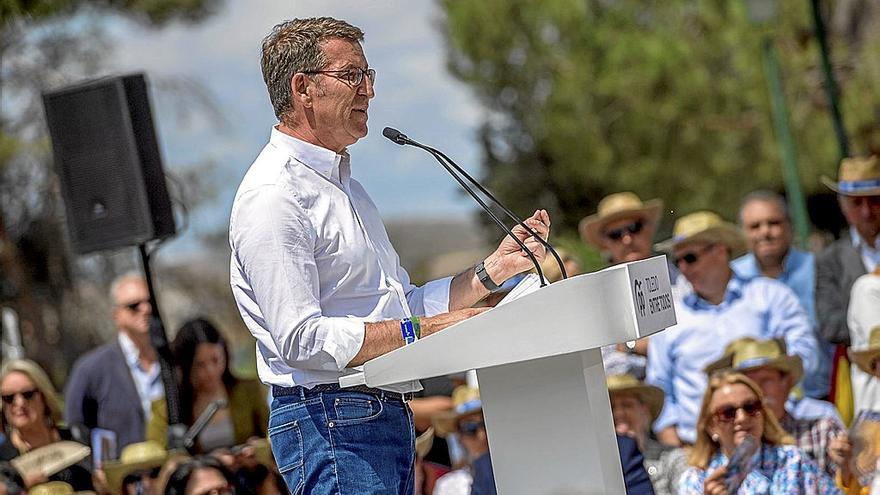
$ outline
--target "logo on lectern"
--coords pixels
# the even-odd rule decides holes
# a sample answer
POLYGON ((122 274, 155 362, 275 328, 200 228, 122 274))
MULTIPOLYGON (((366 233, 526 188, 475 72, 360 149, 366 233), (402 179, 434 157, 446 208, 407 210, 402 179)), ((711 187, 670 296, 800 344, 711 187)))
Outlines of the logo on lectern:
POLYGON ((646 301, 644 292, 642 288, 642 283, 640 279, 635 279, 633 283, 634 296, 636 305, 640 316, 644 317, 646 314, 646 301))

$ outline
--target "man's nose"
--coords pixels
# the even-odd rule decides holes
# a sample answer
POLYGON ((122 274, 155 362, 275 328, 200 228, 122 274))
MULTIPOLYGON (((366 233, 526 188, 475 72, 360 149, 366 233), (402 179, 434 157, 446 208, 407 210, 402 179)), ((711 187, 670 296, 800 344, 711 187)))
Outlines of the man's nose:
POLYGON ((368 98, 372 99, 375 95, 374 83, 370 79, 369 77, 364 76, 362 83, 359 87, 359 91, 362 91, 368 98))

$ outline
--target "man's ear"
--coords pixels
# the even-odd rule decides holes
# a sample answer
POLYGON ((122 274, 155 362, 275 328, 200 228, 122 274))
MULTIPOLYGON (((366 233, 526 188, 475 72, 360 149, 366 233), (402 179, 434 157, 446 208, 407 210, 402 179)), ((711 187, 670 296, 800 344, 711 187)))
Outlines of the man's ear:
POLYGON ((298 102, 302 106, 308 108, 312 105, 311 87, 310 83, 311 81, 306 74, 300 73, 296 73, 291 80, 292 99, 298 102))

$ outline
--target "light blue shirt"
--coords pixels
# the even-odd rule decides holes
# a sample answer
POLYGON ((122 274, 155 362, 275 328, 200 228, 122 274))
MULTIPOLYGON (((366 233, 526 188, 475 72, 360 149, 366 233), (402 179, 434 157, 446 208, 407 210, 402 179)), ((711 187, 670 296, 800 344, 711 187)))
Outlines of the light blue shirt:
MULTIPOLYGON (((817 326, 815 307, 815 259, 812 253, 792 248, 783 261, 783 271, 776 280, 784 284, 794 291, 809 317, 815 333, 817 326)), ((820 347, 824 352, 820 354, 819 364, 817 373, 805 375, 802 386, 805 394, 810 397, 818 398, 827 397, 830 388, 831 366, 835 346, 821 340, 817 337, 820 347)), ((743 277, 748 278, 761 276, 761 270, 753 253, 749 253, 731 262, 731 268, 743 277)))
POLYGON ((817 342, 807 315, 794 293, 782 283, 763 277, 744 279, 734 272, 728 284, 724 299, 719 305, 713 305, 701 298, 687 285, 680 284, 673 296, 679 324, 651 337, 648 356, 647 381, 661 388, 666 395, 663 410, 654 425, 655 432, 677 424, 677 433, 683 441, 693 443, 696 437, 695 428, 701 401, 707 386, 707 379, 704 369, 709 363, 720 358, 727 344, 736 339, 749 336, 760 339, 783 338, 790 354, 800 355, 806 373, 815 373, 818 365, 817 342))
POLYGON ((793 418, 811 420, 830 417, 836 419, 840 424, 844 424, 837 409, 832 403, 822 400, 815 399, 807 397, 799 398, 793 394, 786 401, 785 408, 786 412, 793 418))
POLYGON ((851 226, 850 230, 850 234, 853 245, 860 254, 861 259, 866 269, 867 274, 873 272, 880 263, 880 238, 875 241, 876 247, 872 247, 863 239, 855 228, 851 226))
POLYGON ((144 414, 145 421, 149 421, 151 416, 151 402, 160 399, 164 397, 164 387, 161 379, 159 362, 155 362, 149 370, 145 370, 140 363, 140 353, 132 340, 125 334, 119 333, 118 338, 125 360, 127 366, 134 381, 144 414))

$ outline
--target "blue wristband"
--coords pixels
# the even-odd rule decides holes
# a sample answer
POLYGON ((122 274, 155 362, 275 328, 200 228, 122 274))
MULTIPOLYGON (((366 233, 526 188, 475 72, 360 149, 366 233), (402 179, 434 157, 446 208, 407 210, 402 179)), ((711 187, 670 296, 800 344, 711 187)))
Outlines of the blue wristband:
POLYGON ((400 319, 401 333, 404 341, 406 345, 410 344, 416 341, 417 339, 413 324, 410 318, 405 318, 401 320, 400 319))

